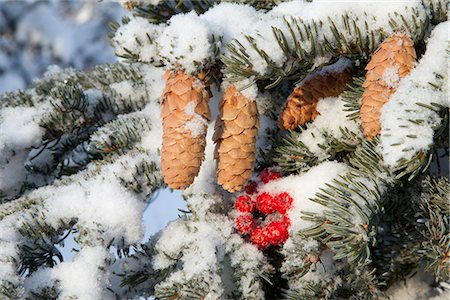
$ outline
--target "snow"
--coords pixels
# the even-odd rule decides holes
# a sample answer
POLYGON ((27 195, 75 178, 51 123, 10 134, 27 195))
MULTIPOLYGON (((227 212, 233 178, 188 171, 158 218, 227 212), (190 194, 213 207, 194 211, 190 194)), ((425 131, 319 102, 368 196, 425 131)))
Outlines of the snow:
POLYGON ((158 35, 160 30, 159 26, 151 24, 147 19, 139 17, 131 17, 130 22, 120 27, 117 31, 114 37, 114 41, 117 49, 116 54, 120 56, 128 54, 129 51, 138 55, 139 60, 143 62, 151 62, 156 49, 153 43, 148 39, 158 35))
POLYGON ((191 102, 187 104, 184 110, 184 111, 187 115, 192 117, 191 120, 187 121, 183 126, 183 128, 190 131, 192 137, 196 138, 201 136, 205 133, 208 123, 206 119, 202 116, 198 114, 195 112, 196 104, 193 100, 191 102))
POLYGON ((327 151, 328 147, 327 142, 329 141, 329 136, 339 140, 343 138, 343 133, 341 129, 346 129, 354 135, 357 136, 361 136, 359 125, 356 121, 347 118, 348 113, 345 109, 344 104, 340 97, 327 97, 318 101, 316 109, 320 113, 313 122, 307 125, 307 129, 302 131, 298 139, 300 141, 313 153, 321 160, 327 159, 329 155, 327 151), (327 146, 326 148, 320 147, 321 146, 327 146))
POLYGON ((306 212, 321 213, 325 208, 325 206, 312 201, 316 193, 320 192, 320 188, 325 188, 326 184, 330 184, 333 180, 344 174, 349 170, 345 163, 331 162, 324 162, 304 173, 297 175, 292 175, 270 182, 265 185, 263 185, 259 192, 267 192, 274 194, 285 192, 289 193, 294 199, 292 207, 288 213, 292 224, 289 230, 291 234, 295 234, 300 230, 305 229, 311 225, 311 222, 301 219, 300 216, 302 212, 306 212))
POLYGON ((104 298, 107 285, 105 273, 102 271, 105 261, 109 256, 108 251, 100 246, 95 247, 88 247, 82 248, 73 261, 60 264, 53 268, 47 268, 41 269, 34 273, 26 283, 27 290, 35 292, 40 290, 45 287, 50 287, 57 282, 61 290, 60 299, 68 299, 72 298, 85 299, 100 299, 104 298), (77 276, 72 275, 77 274, 77 276))
POLYGON ((7 148, 13 149, 29 147, 29 146, 34 145, 39 142, 44 130, 35 121, 41 111, 37 110, 33 107, 8 107, 3 109, 0 114, 0 153, 3 153, 7 148))
MULTIPOLYGON (((204 66, 215 62, 220 54, 229 55, 225 45, 236 38, 245 48, 252 70, 261 75, 268 74, 273 66, 280 67, 290 59, 281 49, 273 33, 273 27, 280 29, 285 35, 288 45, 293 45, 294 41, 290 33, 287 23, 294 27, 293 21, 290 17, 310 22, 314 20, 323 22, 318 29, 318 43, 326 39, 330 42, 334 40, 331 21, 338 28, 344 28, 345 24, 341 16, 346 13, 350 18, 355 19, 355 24, 363 28, 367 25, 369 30, 373 31, 377 41, 381 31, 388 35, 394 32, 389 25, 389 17, 397 17, 393 13, 417 10, 416 18, 425 19, 425 10, 419 1, 407 2, 388 2, 384 5, 366 1, 338 2, 333 3, 321 1, 310 2, 299 0, 280 4, 268 12, 258 11, 250 6, 227 3, 221 3, 211 8, 201 16, 193 12, 173 16, 166 25, 155 25, 151 26, 138 18, 132 18, 130 22, 120 28, 114 39, 117 41, 116 47, 119 54, 124 53, 126 48, 143 59, 141 49, 147 49, 145 61, 157 60, 161 59, 167 63, 170 68, 181 66, 189 73, 201 70, 204 66), (153 41, 146 40, 138 35, 147 34, 151 37, 160 29, 160 35, 153 41), (264 54, 260 54, 253 47, 251 43, 255 43, 264 54), (144 46, 137 48, 136 37, 144 46), (247 40, 244 35, 252 36, 252 41, 247 40), (128 30, 126 34, 120 30, 128 30), (327 9, 322 9, 325 4, 327 9), (371 22, 365 23, 366 19, 371 22)), ((355 42, 356 35, 346 30, 341 31, 349 44, 355 42)), ((330 57, 317 55, 315 65, 319 66, 329 61, 330 57)), ((301 45, 307 52, 311 51, 313 46, 306 39, 301 45)), ((411 14, 404 14, 405 21, 412 23, 411 14)))
POLYGON ((182 65, 188 73, 194 72, 203 61, 210 56, 212 50, 208 28, 208 24, 202 21, 194 11, 186 14, 181 14, 173 16, 170 20, 170 24, 158 37, 155 42, 155 43, 159 45, 158 54, 166 59, 172 69, 173 68, 178 65, 182 65))
POLYGON ((397 88, 398 84, 399 84, 400 78, 398 71, 398 65, 394 65, 393 67, 387 68, 386 68, 381 79, 382 80, 386 83, 389 88, 397 88))
POLYGON ((43 104, 37 107, 26 107, 20 106, 3 108, 0 112, 0 189, 7 193, 9 190, 14 188, 17 183, 23 181, 25 174, 23 166, 27 158, 27 154, 26 149, 34 146, 38 146, 41 141, 44 132, 43 128, 39 126, 39 122, 43 116, 50 108, 48 104, 43 104))
POLYGON ((410 74, 401 80, 396 91, 391 97, 388 103, 382 107, 381 124, 382 129, 380 147, 385 163, 393 168, 400 159, 409 160, 420 151, 427 151, 433 143, 434 132, 433 127, 441 124, 441 119, 438 113, 419 105, 432 106, 433 103, 446 107, 450 107, 450 101, 448 95, 448 56, 447 51, 449 22, 444 22, 435 27, 427 43, 427 50, 417 65, 410 74), (428 83, 436 83, 439 87, 435 88, 428 83), (420 123, 408 121, 417 119, 420 123))
MULTIPOLYGON (((141 243, 144 236, 143 216, 147 205, 145 198, 155 186, 144 186, 142 192, 134 192, 128 185, 140 184, 136 171, 143 163, 158 166, 162 135, 159 99, 165 84, 162 78, 165 68, 184 67, 187 72, 195 72, 204 67, 214 64, 221 54, 229 55, 225 44, 248 33, 270 58, 270 64, 244 40, 253 70, 260 74, 268 74, 273 66, 282 66, 290 59, 280 48, 272 33, 272 25, 286 32, 285 16, 301 17, 305 20, 322 20, 324 25, 318 29, 319 40, 331 36, 329 17, 340 26, 343 11, 354 17, 367 10, 371 29, 391 33, 386 15, 410 7, 417 8, 417 19, 423 18, 425 11, 419 2, 387 2, 383 5, 365 1, 348 2, 302 1, 284 2, 270 12, 258 11, 249 6, 226 3, 219 4, 200 16, 193 12, 174 16, 167 25, 155 25, 143 18, 132 16, 129 23, 120 27, 113 38, 118 55, 136 54, 139 61, 149 63, 138 67, 143 74, 142 82, 127 80, 110 84, 113 100, 129 104, 140 98, 146 105, 141 110, 120 115, 112 122, 129 121, 142 125, 142 138, 134 148, 121 155, 111 154, 111 158, 91 163, 77 174, 60 178, 48 186, 39 188, 2 207, 0 211, 0 279, 24 284, 26 294, 55 285, 61 290, 60 298, 103 299, 110 297, 112 255, 108 246, 119 248, 141 243), (18 230, 30 221, 28 213, 45 216, 42 222, 58 230, 61 224, 76 219, 77 241, 80 251, 71 261, 65 261, 52 268, 41 267, 29 277, 19 278, 13 258, 19 261, 19 246, 27 242, 18 230), (165 62, 165 67, 155 67, 150 64, 161 65, 159 59, 165 62)), ((189 212, 173 221, 156 236, 155 254, 152 258, 153 268, 162 271, 170 267, 176 267, 157 288, 195 282, 209 291, 205 299, 226 299, 236 286, 245 297, 264 298, 260 276, 271 268, 264 254, 234 232, 230 195, 221 192, 216 183, 213 135, 214 121, 208 122, 195 112, 195 102, 186 106, 185 112, 194 118, 184 126, 196 137, 206 132, 205 159, 193 184, 183 192, 189 212)), ((401 157, 427 148, 432 141, 432 126, 442 121, 432 111, 424 110, 419 112, 426 122, 413 128, 420 136, 414 145, 404 141, 406 133, 390 113, 394 112, 405 119, 421 110, 415 103, 405 101, 413 98, 449 106, 445 97, 448 87, 436 74, 446 77, 447 63, 446 49, 448 32, 447 23, 437 26, 429 41, 427 52, 415 70, 400 82, 396 68, 387 70, 382 78, 391 86, 400 86, 383 112, 382 150, 387 163, 395 163, 397 159, 386 131, 395 131, 394 137, 401 142, 401 157), (428 81, 442 83, 439 92, 430 87, 428 81)), ((29 156, 37 152, 43 137, 42 117, 53 111, 47 100, 32 107, 8 107, 0 111, 0 189, 13 189, 26 178, 23 166, 29 156)), ((283 249, 285 253, 295 248, 294 237, 313 223, 300 218, 304 212, 323 214, 326 207, 312 201, 316 194, 340 177, 349 174, 349 167, 343 162, 325 161, 305 172, 278 179, 262 186, 260 192, 278 193, 287 192, 293 196, 294 202, 288 213, 292 224, 289 230, 290 236, 283 249)), ((47 21, 29 14, 19 26, 18 38, 47 47, 65 63, 71 63, 73 57, 95 38, 93 33, 85 36, 71 29, 70 22, 51 15, 48 22, 62 26, 46 31, 40 27, 47 21), (29 27, 36 22, 36 28, 29 27)), ((343 101, 338 97, 321 99, 316 107, 320 114, 298 137, 320 160, 329 159, 329 152, 318 145, 326 145, 330 137, 340 140, 344 138, 342 129, 348 130, 354 138, 361 137, 358 123, 347 119, 343 101)), ((271 115, 275 109, 270 93, 261 94, 252 78, 236 83, 245 96, 257 102, 261 123, 257 145, 260 150, 268 150, 275 123, 271 115)), ((339 286, 342 279, 335 272, 340 268, 329 249, 320 254, 321 268, 304 276, 297 287, 308 282, 333 282, 339 286)), ((152 200, 148 210, 154 210, 156 223, 145 236, 155 233, 170 211, 171 219, 176 217, 173 202, 157 211, 152 200)), ((105 124, 94 134, 89 142, 107 142, 119 132, 105 124)), ((400 290, 394 294, 400 300, 431 293, 421 293, 429 284, 416 284, 413 291, 400 290)), ((89 105, 88 114, 93 115, 93 108, 103 96, 99 90, 91 89, 87 93, 89 105)), ((352 65, 349 59, 341 59, 336 64, 322 68, 319 72, 338 72, 352 65)), ((352 222, 363 240, 370 238, 358 225, 365 221, 354 205, 352 222)), ((320 244, 310 239, 302 242, 302 250, 306 252, 320 252, 320 244)), ((217 118, 217 108, 221 93, 217 86, 213 86, 212 115, 217 118)), ((353 199, 367 213, 367 204, 373 204, 369 194, 363 194, 361 199, 353 199)), ((372 189, 375 183, 365 178, 356 178, 355 182, 372 189)), ((75 18, 79 23, 89 19, 92 11, 86 10, 75 18)), ((313 59, 316 66, 328 63, 331 57, 318 56, 313 59)), ((136 0, 135 5, 158 4, 160 0, 136 0)), ((59 68, 51 68, 47 75, 56 78, 62 75, 59 68)), ((89 55, 98 52, 101 47, 96 44, 85 49, 89 55)), ((0 66, 10 68, 9 63, 0 56, 0 66)), ((159 170, 154 172, 155 181, 161 181, 159 170)), ((41 13, 49 15, 52 11, 43 7, 41 13)), ((122 5, 129 5, 131 1, 119 0, 122 5)), ((14 85, 14 78, 2 77, 14 85)), ((190 298, 186 292, 179 298, 190 298)), ((305 41, 305 49, 313 46, 305 41)), ((355 36, 345 35, 351 41, 355 36)))
POLYGON ((408 278, 404 281, 400 281, 396 283, 387 290, 387 295, 393 300, 420 300, 424 299, 437 300, 444 300, 449 299, 450 291, 448 288, 443 291, 441 291, 437 288, 432 287, 433 280, 431 276, 422 269, 418 269, 420 270, 413 276, 408 278))
POLYGON ((139 241, 143 234, 143 230, 141 222, 141 216, 145 207, 143 202, 139 201, 135 195, 125 189, 115 178, 103 179, 98 178, 68 186, 61 187, 58 192, 54 191, 51 195, 46 195, 45 189, 33 193, 33 196, 40 197, 40 193, 44 192, 43 196, 46 197, 45 207, 47 211, 47 221, 53 226, 57 227, 59 220, 67 220, 67 216, 71 216, 75 212, 80 226, 94 230, 99 229, 98 224, 101 224, 105 231, 104 237, 106 240, 121 236, 123 236, 126 243, 133 243, 139 241))

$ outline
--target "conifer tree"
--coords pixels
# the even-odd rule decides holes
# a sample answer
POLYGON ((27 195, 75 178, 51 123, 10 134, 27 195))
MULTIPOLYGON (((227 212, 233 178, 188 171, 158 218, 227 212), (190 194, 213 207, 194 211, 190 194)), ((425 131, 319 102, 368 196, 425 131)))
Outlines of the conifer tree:
POLYGON ((347 2, 254 0, 119 0, 130 13, 119 23, 111 24, 110 42, 121 62, 99 66, 88 71, 52 70, 28 89, 4 94, 0 99, 0 299, 136 299, 153 296, 159 299, 389 299, 399 299, 402 282, 419 272, 418 280, 432 284, 416 299, 446 299, 450 294, 450 224, 448 164, 448 73, 449 43, 448 2, 444 0, 375 3, 370 1, 347 2), (142 214, 153 192, 167 186, 182 189, 188 210, 147 241, 142 241, 142 214), (69 234, 74 234, 78 249, 73 261, 66 261, 58 249, 69 234), (366 129, 374 123, 376 131, 366 129))

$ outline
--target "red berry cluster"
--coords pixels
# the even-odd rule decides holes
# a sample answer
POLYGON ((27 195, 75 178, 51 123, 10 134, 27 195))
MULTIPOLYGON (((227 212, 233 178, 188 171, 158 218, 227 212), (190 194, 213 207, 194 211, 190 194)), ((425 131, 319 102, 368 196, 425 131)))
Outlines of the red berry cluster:
MULTIPOLYGON (((250 181, 245 188, 245 194, 239 196, 236 200, 236 209, 240 212, 239 216, 235 219, 235 227, 240 234, 250 236, 250 241, 261 249, 265 249, 270 245, 281 245, 288 239, 288 228, 291 222, 285 214, 292 205, 293 199, 288 193, 284 192, 274 195, 267 192, 258 193, 258 187, 259 185, 257 181, 250 181)), ((281 178, 281 173, 265 169, 259 176, 258 181, 263 184, 281 178)))

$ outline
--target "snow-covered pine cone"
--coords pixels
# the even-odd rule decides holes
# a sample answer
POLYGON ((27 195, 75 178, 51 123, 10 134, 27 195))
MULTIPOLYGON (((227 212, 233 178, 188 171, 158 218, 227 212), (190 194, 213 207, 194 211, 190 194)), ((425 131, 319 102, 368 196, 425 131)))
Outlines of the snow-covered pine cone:
POLYGON ((163 135, 161 159, 162 171, 165 183, 170 187, 174 189, 184 189, 191 185, 198 173, 202 162, 204 158, 204 151, 206 143, 206 137, 207 123, 210 118, 210 110, 208 102, 211 95, 209 87, 203 80, 202 74, 195 76, 188 75, 182 70, 167 72, 164 77, 167 81, 162 95, 161 106, 162 104, 161 116, 163 124, 163 135))
POLYGON ((315 119, 318 114, 319 114, 316 109, 317 103, 320 99, 328 97, 335 97, 342 93, 346 88, 347 84, 351 83, 352 77, 351 69, 346 68, 339 72, 332 71, 328 72, 318 71, 305 79, 296 87, 289 97, 281 113, 279 120, 279 126, 283 129, 294 129, 298 126, 306 123, 315 119))
POLYGON ((366 138, 371 140, 380 133, 381 129, 380 119, 382 106, 387 102, 398 86, 400 79, 406 76, 414 67, 416 56, 413 40, 405 33, 396 33, 382 42, 377 50, 375 51, 365 69, 367 72, 363 86, 365 90, 362 96, 360 115, 363 131, 366 138))
POLYGON ((219 115, 215 126, 214 141, 216 143, 215 154, 217 161, 217 177, 218 183, 226 190, 230 192, 241 191, 249 178, 251 177, 253 165, 256 157, 256 140, 259 124, 256 102, 242 94, 234 85, 229 85, 225 91, 219 107, 219 115))

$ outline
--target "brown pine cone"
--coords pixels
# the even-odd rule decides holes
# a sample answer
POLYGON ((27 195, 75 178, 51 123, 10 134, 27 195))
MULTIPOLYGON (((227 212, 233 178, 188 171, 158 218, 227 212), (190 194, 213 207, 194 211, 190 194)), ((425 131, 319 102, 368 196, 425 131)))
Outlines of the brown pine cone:
POLYGON ((331 72, 323 73, 320 71, 305 80, 298 86, 294 90, 289 97, 281 113, 279 120, 279 127, 286 130, 289 129, 294 129, 298 126, 306 123, 315 119, 319 114, 316 109, 317 103, 320 99, 328 97, 333 97, 337 96, 343 92, 352 79, 352 74, 351 70, 347 68, 340 72, 331 72))
POLYGON ((401 78, 405 77, 413 68, 416 57, 413 40, 405 33, 397 33, 383 41, 373 55, 366 67, 366 79, 363 85, 365 89, 362 98, 360 113, 362 127, 365 137, 370 140, 380 133, 381 129, 380 119, 382 106, 387 103, 390 97, 395 91, 401 78))
POLYGON ((170 187, 174 189, 184 189, 191 185, 198 173, 201 164, 204 158, 204 151, 206 143, 206 137, 207 123, 210 118, 210 111, 208 103, 210 96, 209 86, 204 82, 201 73, 196 77, 185 74, 182 70, 170 72, 168 70, 163 78, 167 80, 162 96, 161 106, 162 105, 161 117, 163 124, 163 135, 161 159, 162 171, 165 183, 170 187))
POLYGON ((253 99, 249 99, 237 90, 234 85, 229 85, 225 91, 219 107, 219 115, 216 122, 215 131, 213 139, 216 144, 215 153, 215 157, 217 160, 217 177, 218 183, 226 190, 230 192, 241 191, 249 178, 251 177, 253 165, 256 157, 256 139, 258 131, 259 123, 257 108, 256 103, 253 99))

